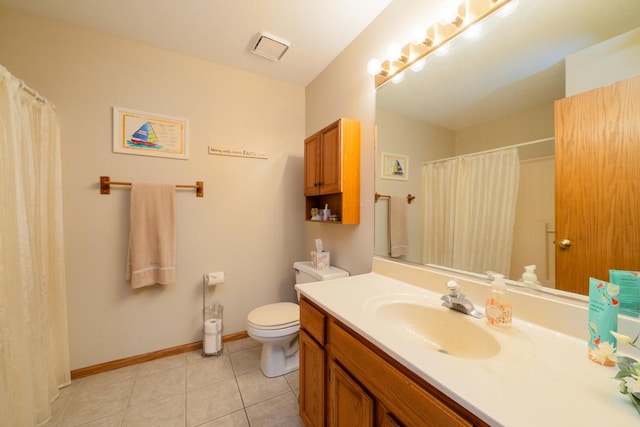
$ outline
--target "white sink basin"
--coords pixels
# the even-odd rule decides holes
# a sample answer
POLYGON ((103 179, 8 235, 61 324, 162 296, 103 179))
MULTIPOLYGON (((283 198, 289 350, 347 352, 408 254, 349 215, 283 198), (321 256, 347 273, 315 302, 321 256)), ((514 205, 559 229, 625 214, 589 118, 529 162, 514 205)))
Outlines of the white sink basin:
POLYGON ((405 298, 394 297, 386 300, 379 300, 368 307, 373 310, 378 321, 385 327, 390 329, 403 338, 428 349, 446 354, 463 358, 480 359, 496 356, 501 350, 501 346, 494 336, 482 327, 482 320, 439 306, 433 306, 434 300, 426 305, 424 303, 409 301, 405 298))

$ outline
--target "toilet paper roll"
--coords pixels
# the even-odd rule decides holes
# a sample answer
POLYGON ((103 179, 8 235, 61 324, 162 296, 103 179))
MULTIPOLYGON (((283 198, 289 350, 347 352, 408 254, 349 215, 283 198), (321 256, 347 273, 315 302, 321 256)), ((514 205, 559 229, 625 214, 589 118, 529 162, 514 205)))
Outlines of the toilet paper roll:
POLYGON ((215 278, 215 276, 211 274, 204 274, 203 277, 203 281, 206 286, 215 286, 216 284, 215 282, 214 284, 215 278))
POLYGON ((217 319, 210 319, 204 322, 204 330, 205 334, 212 334, 217 333, 220 329, 220 321, 217 319))

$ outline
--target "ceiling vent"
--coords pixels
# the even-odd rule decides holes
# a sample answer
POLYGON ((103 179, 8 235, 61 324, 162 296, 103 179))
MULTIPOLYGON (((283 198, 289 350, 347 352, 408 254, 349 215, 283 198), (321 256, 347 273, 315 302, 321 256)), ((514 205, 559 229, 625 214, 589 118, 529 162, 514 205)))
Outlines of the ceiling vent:
POLYGON ((273 61, 276 61, 280 60, 289 48, 289 43, 266 33, 260 33, 258 39, 252 50, 253 53, 273 61))

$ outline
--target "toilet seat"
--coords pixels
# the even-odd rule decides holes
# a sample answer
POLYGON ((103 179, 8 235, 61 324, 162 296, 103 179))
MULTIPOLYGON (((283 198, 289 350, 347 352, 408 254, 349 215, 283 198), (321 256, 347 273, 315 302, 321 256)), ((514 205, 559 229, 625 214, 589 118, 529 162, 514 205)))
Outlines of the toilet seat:
POLYGON ((269 330, 276 330, 285 329, 299 325, 299 307, 296 303, 284 302, 265 305, 252 310, 247 317, 248 322, 254 329, 269 330))

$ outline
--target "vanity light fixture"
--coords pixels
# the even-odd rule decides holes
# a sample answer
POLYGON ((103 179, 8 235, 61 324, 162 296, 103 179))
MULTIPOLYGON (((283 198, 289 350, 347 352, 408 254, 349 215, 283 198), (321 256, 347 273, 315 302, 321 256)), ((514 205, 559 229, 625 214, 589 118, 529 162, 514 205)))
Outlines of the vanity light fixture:
POLYGON ((511 2, 510 9, 514 9, 518 0, 456 0, 448 5, 454 7, 443 11, 442 18, 420 35, 415 37, 413 41, 406 44, 400 49, 394 48, 394 54, 390 54, 387 60, 371 59, 367 66, 368 73, 375 76, 375 87, 379 88, 390 80, 397 82, 402 81, 405 70, 409 68, 415 71, 421 70, 424 66, 424 58, 435 51, 441 54, 446 53, 450 41, 481 21, 490 16, 511 2), (417 65, 421 60, 423 65, 417 65))

